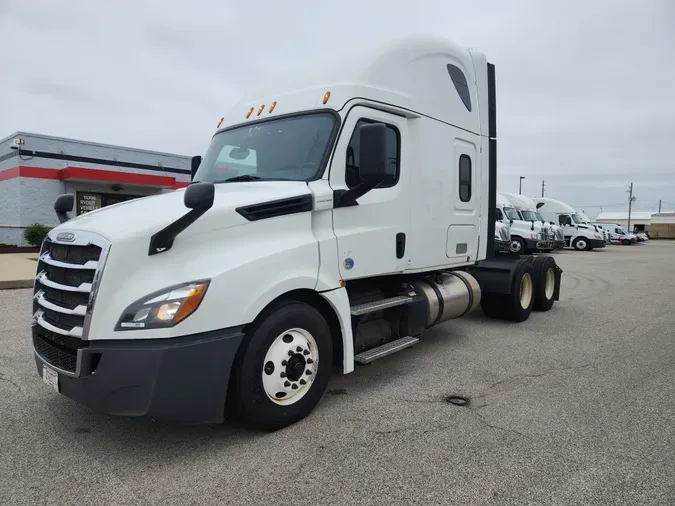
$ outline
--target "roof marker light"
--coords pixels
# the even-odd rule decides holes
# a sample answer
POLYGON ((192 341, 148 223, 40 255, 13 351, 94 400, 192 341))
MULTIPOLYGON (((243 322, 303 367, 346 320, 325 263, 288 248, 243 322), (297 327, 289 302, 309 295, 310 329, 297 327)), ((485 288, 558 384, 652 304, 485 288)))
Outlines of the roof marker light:
POLYGON ((257 116, 261 116, 260 115, 263 111, 265 107, 265 106, 263 103, 259 108, 257 114, 257 116))
POLYGON ((223 122, 224 121, 224 117, 221 117, 219 121, 218 120, 217 128, 219 128, 223 122))
POLYGON ((277 103, 275 100, 271 105, 268 112, 271 113, 273 112, 277 104, 277 103))
POLYGON ((251 115, 254 109, 252 106, 248 111, 246 115, 247 120, 251 115))
POLYGON ((326 92, 323 97, 323 104, 326 104, 330 98, 331 94, 330 91, 326 91, 326 92))

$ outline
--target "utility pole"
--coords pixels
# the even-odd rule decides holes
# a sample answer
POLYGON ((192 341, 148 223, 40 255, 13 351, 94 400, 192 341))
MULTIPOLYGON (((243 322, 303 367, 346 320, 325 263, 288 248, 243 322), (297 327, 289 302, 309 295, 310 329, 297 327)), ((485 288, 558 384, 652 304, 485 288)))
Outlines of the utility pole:
POLYGON ((658 211, 659 215, 661 212, 661 208, 662 202, 660 198, 659 202, 658 211))
POLYGON ((635 199, 635 197, 633 197, 633 184, 631 181, 628 192, 629 194, 629 203, 628 220, 628 224, 627 229, 628 227, 628 231, 630 234, 631 213, 632 207, 632 203, 635 199))
POLYGON ((519 185, 519 194, 522 194, 522 180, 526 178, 522 176, 520 176, 519 185))
POLYGON ((543 198, 544 198, 545 186, 545 181, 543 180, 542 179, 541 196, 543 198))

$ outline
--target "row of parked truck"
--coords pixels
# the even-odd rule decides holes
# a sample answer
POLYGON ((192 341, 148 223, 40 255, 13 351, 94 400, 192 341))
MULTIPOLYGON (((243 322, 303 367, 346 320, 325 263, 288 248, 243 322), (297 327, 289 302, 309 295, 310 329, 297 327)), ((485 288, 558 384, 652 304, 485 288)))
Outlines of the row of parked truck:
POLYGON ((581 252, 603 247, 612 242, 627 245, 646 240, 646 238, 628 232, 619 224, 594 222, 583 213, 579 213, 565 202, 549 198, 530 198, 524 195, 499 192, 496 201, 496 213, 495 240, 499 251, 516 253, 518 254, 537 251, 548 252, 566 247, 570 247, 581 252))

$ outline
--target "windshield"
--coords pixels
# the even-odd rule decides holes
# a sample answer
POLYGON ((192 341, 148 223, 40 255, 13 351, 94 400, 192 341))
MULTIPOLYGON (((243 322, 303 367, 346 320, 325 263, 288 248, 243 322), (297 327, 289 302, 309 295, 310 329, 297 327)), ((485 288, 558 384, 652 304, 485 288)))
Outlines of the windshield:
POLYGON ((537 220, 542 222, 546 221, 542 218, 544 217, 538 212, 533 213, 535 214, 537 220))
POLYGON ((574 222, 575 223, 579 224, 583 224, 584 223, 580 216, 577 214, 573 214, 571 215, 574 222))
POLYGON ((539 221, 539 220, 534 212, 527 210, 521 210, 520 213, 522 216, 524 220, 529 221, 539 221))
POLYGON ((506 215, 507 219, 514 220, 519 220, 520 218, 514 207, 504 207, 503 210, 504 214, 506 215))
POLYGON ((331 113, 323 112, 272 120, 239 127, 215 134, 193 181, 219 183, 235 177, 240 180, 282 180, 309 181, 317 178, 322 171, 336 122, 335 118, 331 113))

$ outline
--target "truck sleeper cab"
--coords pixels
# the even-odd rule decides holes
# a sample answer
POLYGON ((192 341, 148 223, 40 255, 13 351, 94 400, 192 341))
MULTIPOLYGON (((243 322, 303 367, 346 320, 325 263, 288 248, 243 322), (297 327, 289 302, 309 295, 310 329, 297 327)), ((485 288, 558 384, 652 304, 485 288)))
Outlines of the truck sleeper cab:
POLYGON ((67 220, 75 202, 72 195, 61 195, 54 205, 62 223, 49 233, 40 253, 35 284, 32 336, 38 373, 54 389, 102 413, 194 423, 218 423, 231 413, 249 424, 269 431, 285 427, 308 415, 321 399, 333 367, 350 374, 357 363, 368 363, 418 344, 427 329, 482 308, 486 316, 524 322, 533 310, 548 311, 559 298, 561 270, 551 256, 495 255, 496 163, 495 69, 483 55, 438 38, 412 36, 350 58, 344 66, 333 64, 315 79, 306 75, 285 90, 262 91, 242 101, 221 121, 203 158, 194 157, 192 183, 187 189, 114 205, 67 220))
POLYGON ((532 198, 539 213, 547 220, 558 224, 562 227, 567 246, 572 247, 578 251, 589 251, 595 248, 605 248, 605 243, 602 234, 597 231, 595 227, 584 224, 583 220, 579 214, 570 206, 564 202, 549 198, 543 197, 532 198))

